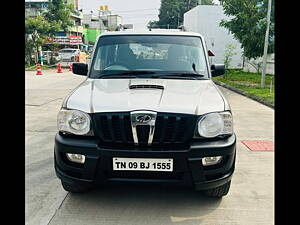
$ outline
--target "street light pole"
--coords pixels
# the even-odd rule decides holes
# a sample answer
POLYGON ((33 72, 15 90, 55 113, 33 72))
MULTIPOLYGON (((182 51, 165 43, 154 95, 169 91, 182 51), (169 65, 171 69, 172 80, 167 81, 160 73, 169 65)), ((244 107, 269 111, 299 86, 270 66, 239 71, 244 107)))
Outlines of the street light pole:
POLYGON ((264 50, 263 61, 263 67, 261 79, 261 88, 265 88, 265 77, 266 71, 267 55, 268 46, 269 32, 270 19, 271 13, 271 6, 272 0, 268 0, 268 4, 267 19, 267 24, 265 36, 264 50))

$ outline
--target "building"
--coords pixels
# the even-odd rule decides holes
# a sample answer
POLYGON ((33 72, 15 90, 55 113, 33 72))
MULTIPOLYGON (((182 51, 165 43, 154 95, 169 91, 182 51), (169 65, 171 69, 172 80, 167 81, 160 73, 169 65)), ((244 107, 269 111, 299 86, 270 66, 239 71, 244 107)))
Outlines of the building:
POLYGON ((98 15, 93 14, 92 10, 90 14, 83 14, 82 24, 84 28, 83 27, 85 39, 85 44, 92 45, 96 42, 97 37, 104 31, 113 31, 117 29, 122 22, 122 17, 118 15, 112 15, 110 11, 106 10, 107 11, 101 10, 100 10, 98 15))
POLYGON ((122 24, 123 24, 122 17, 118 15, 114 15, 110 14, 109 15, 105 15, 100 17, 103 22, 104 26, 108 29, 107 30, 113 31, 116 30, 119 25, 122 24))
POLYGON ((92 13, 90 14, 83 14, 83 18, 82 22, 84 35, 84 44, 89 45, 93 45, 96 41, 97 36, 101 34, 105 28, 105 27, 102 21, 99 17, 99 15, 95 15, 92 13))
POLYGON ((47 10, 48 6, 48 0, 25 0, 25 16, 34 17, 39 15, 43 12, 47 10))
POLYGON ((224 62, 225 52, 228 45, 232 45, 236 48, 232 51, 235 53, 229 65, 230 68, 243 68, 243 62, 242 51, 241 45, 226 28, 219 26, 222 19, 227 20, 230 18, 225 15, 223 11, 223 7, 218 5, 199 5, 184 14, 184 28, 188 31, 197 32, 204 36, 206 40, 207 49, 211 51, 214 55, 211 59, 211 64, 223 64, 224 62))
MULTIPOLYGON (((261 72, 262 68, 262 57, 255 59, 247 59, 242 57, 243 50, 239 41, 235 39, 228 29, 220 26, 219 25, 222 19, 227 20, 231 19, 224 14, 222 5, 199 5, 184 14, 184 27, 186 31, 190 31, 197 32, 203 35, 206 40, 207 49, 211 51, 215 55, 212 57, 210 57, 210 64, 223 64, 224 62, 225 52, 228 45, 232 45, 236 48, 233 50, 234 56, 232 56, 232 60, 229 65, 229 68, 243 68, 244 71, 249 72, 261 72)), ((268 54, 267 61, 266 74, 274 74, 274 62, 275 54, 268 54)))
POLYGON ((94 29, 104 30, 105 28, 103 22, 99 17, 99 15, 96 15, 92 13, 88 14, 83 14, 82 25, 83 23, 84 27, 88 27, 94 29))

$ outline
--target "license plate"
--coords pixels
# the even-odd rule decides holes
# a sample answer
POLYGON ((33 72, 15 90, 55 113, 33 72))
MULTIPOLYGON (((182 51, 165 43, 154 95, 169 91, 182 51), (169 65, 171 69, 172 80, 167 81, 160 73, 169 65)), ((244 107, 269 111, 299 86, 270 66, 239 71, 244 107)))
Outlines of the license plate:
POLYGON ((114 157, 113 160, 113 170, 117 170, 138 171, 163 171, 172 172, 173 170, 173 159, 169 159, 149 158, 124 158, 114 157))

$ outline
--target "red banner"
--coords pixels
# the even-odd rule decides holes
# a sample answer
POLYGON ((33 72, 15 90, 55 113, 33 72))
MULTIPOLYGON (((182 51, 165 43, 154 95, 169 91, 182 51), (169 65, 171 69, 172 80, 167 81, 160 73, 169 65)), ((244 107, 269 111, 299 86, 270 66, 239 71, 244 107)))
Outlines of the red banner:
POLYGON ((82 37, 80 36, 69 36, 68 39, 69 37, 69 42, 72 43, 82 43, 82 37))

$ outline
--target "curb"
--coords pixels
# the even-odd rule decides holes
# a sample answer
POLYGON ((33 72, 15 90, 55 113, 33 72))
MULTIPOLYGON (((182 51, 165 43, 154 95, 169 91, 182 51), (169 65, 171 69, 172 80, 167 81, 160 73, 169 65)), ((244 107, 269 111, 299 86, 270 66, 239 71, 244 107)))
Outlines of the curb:
POLYGON ((226 84, 219 81, 212 81, 216 84, 223 87, 235 92, 242 95, 247 97, 258 102, 267 106, 273 109, 274 109, 275 106, 274 103, 271 102, 262 98, 246 93, 242 90, 226 84))

